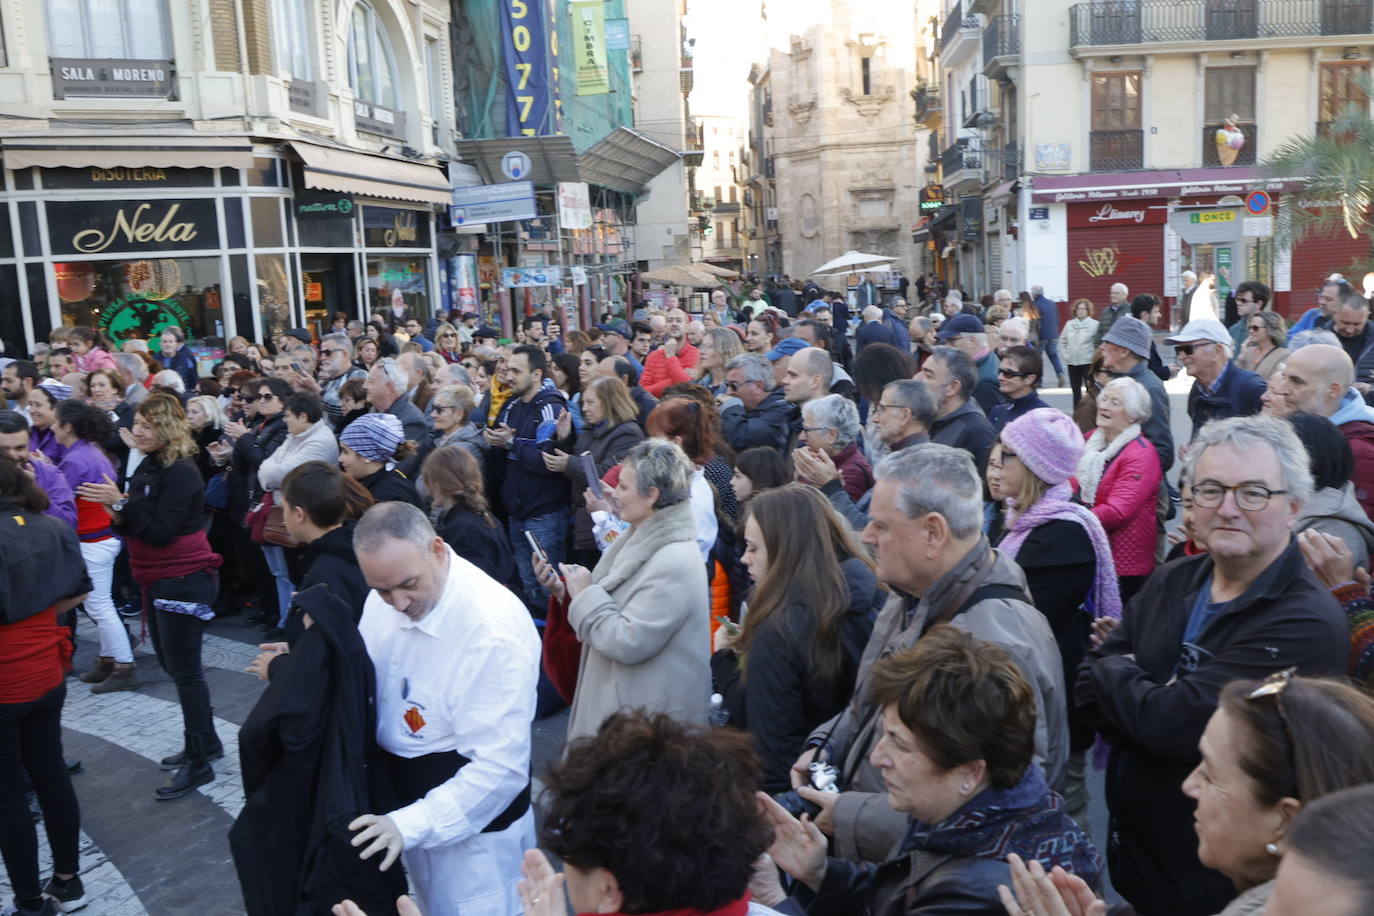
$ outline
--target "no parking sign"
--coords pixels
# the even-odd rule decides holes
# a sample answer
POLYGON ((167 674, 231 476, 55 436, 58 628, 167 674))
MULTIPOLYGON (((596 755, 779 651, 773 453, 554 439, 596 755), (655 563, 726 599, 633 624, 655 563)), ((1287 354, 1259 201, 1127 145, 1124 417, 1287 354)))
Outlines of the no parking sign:
POLYGON ((1245 206, 1248 212, 1252 215, 1261 215, 1267 212, 1271 205, 1271 200, 1270 196, 1266 191, 1260 190, 1249 192, 1245 199, 1245 206))

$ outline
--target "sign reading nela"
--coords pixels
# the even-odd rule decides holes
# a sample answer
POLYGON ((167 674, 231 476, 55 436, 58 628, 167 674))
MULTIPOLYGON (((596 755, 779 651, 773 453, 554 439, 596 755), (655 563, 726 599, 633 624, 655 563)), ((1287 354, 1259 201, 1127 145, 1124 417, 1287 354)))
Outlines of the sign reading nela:
POLYGON ((211 249, 218 248, 218 235, 214 200, 193 199, 174 201, 50 201, 45 204, 51 248, 55 254, 99 254, 103 253, 211 249))

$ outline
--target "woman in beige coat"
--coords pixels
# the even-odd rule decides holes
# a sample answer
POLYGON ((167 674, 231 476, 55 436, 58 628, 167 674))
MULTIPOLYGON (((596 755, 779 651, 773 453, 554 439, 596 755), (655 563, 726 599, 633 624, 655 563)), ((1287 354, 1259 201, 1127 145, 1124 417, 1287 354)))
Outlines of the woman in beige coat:
POLYGON ((705 723, 709 701, 709 597, 705 568, 698 551, 690 494, 693 467, 678 445, 653 438, 634 447, 624 458, 615 492, 620 518, 631 526, 608 549, 592 571, 569 563, 560 565, 561 579, 535 555, 534 568, 542 584, 558 599, 569 595, 568 619, 582 645, 567 739, 595 734, 605 717, 624 708, 666 713, 682 723, 705 723))

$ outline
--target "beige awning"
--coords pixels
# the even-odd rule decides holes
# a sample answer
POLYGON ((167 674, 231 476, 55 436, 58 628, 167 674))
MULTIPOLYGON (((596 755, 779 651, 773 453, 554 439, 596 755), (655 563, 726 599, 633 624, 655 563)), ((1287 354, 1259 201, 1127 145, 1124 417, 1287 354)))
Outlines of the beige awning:
POLYGON ((206 136, 181 136, 147 137, 143 136, 63 137, 48 136, 43 138, 17 137, 3 139, 3 164, 8 169, 23 169, 35 166, 46 168, 144 168, 226 168, 248 169, 253 167, 252 141, 242 137, 206 136))
POLYGON ((631 194, 640 193, 651 180, 678 160, 679 153, 629 128, 619 127, 609 133, 579 157, 578 167, 583 179, 587 182, 631 194))
POLYGON ((444 205, 451 204, 452 194, 449 180, 440 167, 296 141, 289 144, 303 161, 306 187, 371 197, 444 205))

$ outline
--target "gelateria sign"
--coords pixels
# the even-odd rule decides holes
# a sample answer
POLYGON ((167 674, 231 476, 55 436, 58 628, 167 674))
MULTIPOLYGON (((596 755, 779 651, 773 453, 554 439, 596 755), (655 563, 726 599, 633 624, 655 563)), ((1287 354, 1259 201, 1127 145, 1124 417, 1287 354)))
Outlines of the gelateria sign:
POLYGON ((45 203, 51 251, 56 254, 101 255, 113 253, 199 250, 219 248, 219 241, 214 200, 191 199, 185 200, 127 201, 52 201, 45 203))
POLYGON ((141 339, 154 339, 169 327, 176 327, 184 331, 190 327, 191 316, 179 303, 170 299, 152 299, 137 293, 132 293, 124 298, 113 300, 101 310, 97 325, 116 341, 135 337, 141 339))

